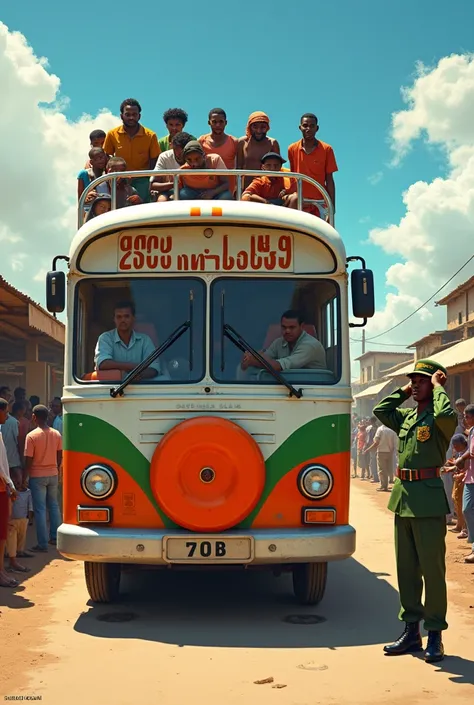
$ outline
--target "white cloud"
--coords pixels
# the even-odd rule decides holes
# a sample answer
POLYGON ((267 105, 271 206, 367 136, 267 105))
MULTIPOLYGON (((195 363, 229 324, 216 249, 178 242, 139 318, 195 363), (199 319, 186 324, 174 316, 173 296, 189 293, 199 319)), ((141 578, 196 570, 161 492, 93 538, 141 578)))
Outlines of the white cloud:
POLYGON ((23 35, 17 32, 11 32, 0 21, 0 92, 9 96, 8 110, 0 112, 0 126, 2 163, 8 165, 8 171, 3 174, 0 198, 1 273, 7 280, 39 301, 44 301, 44 279, 39 277, 39 271, 49 269, 53 255, 67 253, 75 231, 77 174, 84 164, 89 144, 88 135, 92 129, 100 128, 106 131, 117 124, 117 119, 107 110, 94 117, 86 114, 76 121, 69 121, 63 112, 66 101, 58 102, 60 79, 48 71, 47 59, 36 57, 23 35))
MULTIPOLYGON (((405 212, 399 223, 370 230, 370 241, 400 260, 389 268, 385 275, 386 285, 394 289, 385 298, 384 304, 368 327, 367 337, 386 330, 409 314, 441 286, 474 253, 474 119, 474 57, 470 55, 453 55, 440 60, 437 66, 430 69, 420 65, 413 85, 402 90, 407 109, 392 115, 392 146, 397 159, 404 156, 419 137, 443 150, 446 156, 446 174, 429 182, 419 181, 411 185, 403 195, 405 212)), ((444 307, 435 308, 432 301, 407 322, 380 340, 385 343, 413 342, 434 329, 446 326, 446 311, 444 307)), ((440 298, 450 290, 474 274, 473 261, 436 298, 440 298)))
POLYGON ((368 180, 371 185, 374 186, 378 184, 382 180, 384 175, 382 171, 377 171, 377 172, 369 176, 367 180, 368 180))

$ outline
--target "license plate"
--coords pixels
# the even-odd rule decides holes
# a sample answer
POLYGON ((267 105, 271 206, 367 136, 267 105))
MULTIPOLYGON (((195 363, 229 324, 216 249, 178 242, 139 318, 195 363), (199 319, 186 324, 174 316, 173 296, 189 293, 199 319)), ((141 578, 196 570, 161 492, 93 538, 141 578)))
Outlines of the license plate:
POLYGON ((247 563, 253 559, 253 541, 251 537, 202 536, 189 535, 184 537, 165 537, 163 549, 165 560, 171 563, 205 563, 212 564, 235 563, 247 563))

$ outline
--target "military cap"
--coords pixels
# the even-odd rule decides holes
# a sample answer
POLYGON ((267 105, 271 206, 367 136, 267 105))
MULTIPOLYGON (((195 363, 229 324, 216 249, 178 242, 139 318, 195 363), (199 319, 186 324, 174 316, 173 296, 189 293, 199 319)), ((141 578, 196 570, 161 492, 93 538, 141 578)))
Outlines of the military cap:
POLYGON ((431 359, 420 359, 415 363, 415 367, 411 372, 407 373, 408 378, 413 375, 418 374, 430 377, 438 371, 443 372, 447 377, 447 371, 445 367, 444 367, 436 361, 431 359))

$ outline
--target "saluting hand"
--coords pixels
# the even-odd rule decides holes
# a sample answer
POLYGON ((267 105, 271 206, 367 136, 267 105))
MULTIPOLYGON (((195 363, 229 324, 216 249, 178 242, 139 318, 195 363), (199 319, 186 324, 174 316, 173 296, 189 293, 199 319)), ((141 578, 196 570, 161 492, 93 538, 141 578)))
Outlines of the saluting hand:
POLYGON ((446 376, 441 370, 437 370, 432 376, 431 380, 434 387, 436 387, 440 386, 444 387, 444 386, 446 382, 446 376))
POLYGON ((411 381, 401 389, 406 394, 408 398, 411 397, 412 393, 412 385, 411 381))

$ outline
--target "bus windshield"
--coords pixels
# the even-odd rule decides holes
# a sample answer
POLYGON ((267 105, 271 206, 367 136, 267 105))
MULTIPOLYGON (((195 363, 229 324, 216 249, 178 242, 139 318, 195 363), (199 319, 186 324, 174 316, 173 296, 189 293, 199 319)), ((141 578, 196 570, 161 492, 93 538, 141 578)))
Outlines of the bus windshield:
POLYGON ((205 373, 204 337, 205 321, 205 283, 199 278, 187 278, 145 279, 90 279, 80 282, 76 296, 75 319, 74 370, 77 381, 91 381, 93 372, 107 372, 106 380, 122 381, 126 375, 158 347, 185 321, 190 321, 189 329, 171 345, 138 381, 150 383, 179 383, 200 381, 205 373))
POLYGON ((261 383, 278 384, 278 380, 256 360, 232 343, 225 334, 224 325, 232 326, 246 342, 272 362, 277 363, 275 367, 289 382, 303 384, 334 384, 340 377, 339 345, 340 329, 339 295, 337 285, 331 280, 277 278, 273 279, 229 278, 215 280, 211 288, 212 332, 211 375, 219 383, 261 383))

